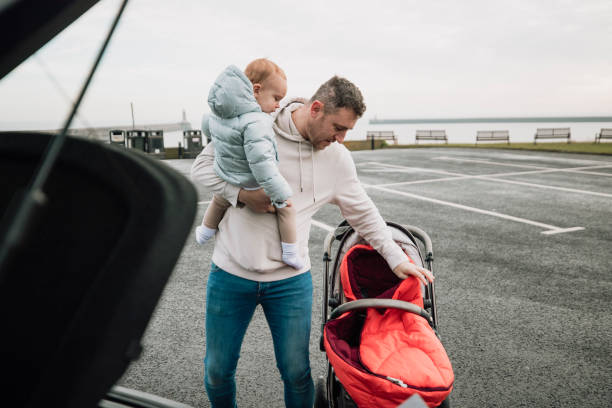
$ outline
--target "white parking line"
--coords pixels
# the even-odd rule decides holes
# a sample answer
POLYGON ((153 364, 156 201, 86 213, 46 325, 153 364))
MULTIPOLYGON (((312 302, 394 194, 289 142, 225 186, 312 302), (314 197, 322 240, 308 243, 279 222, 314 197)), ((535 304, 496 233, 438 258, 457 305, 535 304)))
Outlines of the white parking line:
POLYGON ((417 195, 401 191, 394 190, 374 185, 370 185, 362 184, 366 188, 371 188, 390 193, 426 201, 461 209, 477 213, 488 215, 521 223, 537 226, 546 229, 540 233, 548 235, 581 230, 584 230, 584 227, 579 227, 563 228, 535 221, 509 215, 481 209, 464 205, 436 199, 417 195))
POLYGON ((588 166, 568 168, 554 168, 522 164, 507 163, 484 160, 460 158, 456 158, 445 156, 431 158, 434 160, 459 161, 464 162, 470 162, 501 166, 517 167, 524 168, 535 168, 545 172, 572 172, 595 175, 606 176, 611 177, 612 173, 601 173, 584 171, 587 170, 602 168, 612 168, 612 164, 608 164, 588 166))
MULTIPOLYGON (((522 172, 502 173, 495 173, 488 175, 468 175, 457 173, 453 173, 443 172, 446 174, 453 174, 457 177, 450 177, 434 179, 411 181, 392 183, 378 184, 379 187, 385 187, 429 183, 434 182, 460 180, 463 179, 477 179, 493 181, 510 184, 523 185, 531 187, 569 192, 587 195, 591 195, 612 198, 612 194, 554 186, 498 178, 504 176, 517 175, 538 173, 563 171, 559 169, 546 169, 544 170, 538 170, 522 172)), ((389 168, 389 170, 384 170, 380 172, 395 171, 399 171, 409 172, 408 169, 421 169, 417 168, 374 162, 366 162, 369 164, 375 164, 379 166, 389 168)), ((590 168, 590 167, 575 168, 575 169, 590 168)), ((438 172, 435 170, 429 170, 433 172, 438 172)), ((571 169, 563 169, 566 171, 571 169)), ((596 167, 603 167, 601 166, 593 166, 596 167)), ((611 165, 606 167, 612 167, 611 165)), ((370 170, 375 171, 375 169, 370 170)))
POLYGON ((457 177, 449 177, 433 179, 417 180, 413 181, 399 182, 393 183, 377 184, 376 186, 382 187, 386 187, 402 185, 423 184, 434 182, 459 180, 474 178, 474 176, 459 176, 457 177))
POLYGON ((550 167, 537 166, 533 165, 523 164, 517 164, 497 162, 492 161, 488 160, 470 159, 462 158, 457 158, 445 156, 441 156, 432 158, 434 160, 455 161, 466 162, 481 163, 495 165, 504 166, 525 168, 546 169, 550 169, 550 167))
POLYGON ((378 168, 370 169, 364 169, 361 171, 380 172, 404 172, 408 173, 413 172, 421 172, 441 174, 445 175, 460 176, 464 176, 463 174, 441 170, 426 168, 395 165, 385 163, 373 162, 365 162, 360 164, 360 166, 367 165, 373 165, 378 166, 378 168), (389 169, 380 169, 380 166, 388 168, 389 169))
POLYGON ((571 228, 561 229, 545 231, 541 232, 542 234, 547 235, 551 235, 561 233, 576 231, 580 230, 584 230, 586 228, 580 227, 573 227, 571 228))
POLYGON ((598 166, 588 166, 584 167, 576 168, 563 169, 562 171, 573 172, 584 174, 594 175, 612 177, 612 173, 604 173, 585 171, 583 170, 602 168, 612 168, 612 165, 600 165, 598 166))
MULTIPOLYGON (((603 160, 591 160, 580 158, 580 159, 565 157, 558 157, 547 155, 545 156, 541 155, 527 154, 491 152, 484 153, 479 151, 479 157, 483 156, 490 159, 507 159, 521 161, 531 161, 536 160, 539 162, 558 162, 566 164, 571 163, 585 165, 601 164, 603 160)), ((445 155, 460 157, 466 157, 466 152, 458 152, 454 153, 449 151, 445 155)))
POLYGON ((320 222, 313 219, 311 220, 311 224, 315 226, 325 230, 329 232, 333 232, 335 229, 335 228, 321 222, 320 222))
MULTIPOLYGON (((361 169, 361 171, 368 172, 393 172, 393 169, 397 169, 397 172, 404 172, 408 173, 413 172, 425 172, 449 175, 454 175, 462 178, 493 177, 500 177, 520 175, 538 174, 560 172, 573 172, 581 174, 585 174, 612 177, 612 173, 602 173, 585 171, 590 169, 607 168, 612 168, 612 165, 603 165, 567 168, 545 168, 537 170, 532 170, 498 173, 494 173, 483 175, 468 175, 440 170, 394 165, 377 162, 364 162, 359 164, 360 167, 366 165, 375 165, 379 168, 361 169), (387 167, 389 169, 380 169, 381 166, 387 167)), ((487 162, 491 164, 496 164, 492 162, 487 162)))
POLYGON ((602 166, 595 166, 593 167, 585 167, 566 169, 553 168, 549 169, 539 170, 533 170, 512 172, 500 173, 494 173, 484 176, 495 177, 502 177, 519 175, 542 174, 546 173, 565 172, 570 172, 574 171, 581 174, 589 174, 602 175, 607 176, 612 174, 581 171, 582 169, 595 168, 599 168, 602 166))
POLYGON ((575 189, 562 187, 545 185, 525 182, 517 181, 513 180, 501 179, 495 177, 489 176, 481 176, 480 179, 486 179, 511 184, 521 185, 538 188, 569 192, 581 194, 612 198, 612 194, 603 193, 591 191, 575 189))

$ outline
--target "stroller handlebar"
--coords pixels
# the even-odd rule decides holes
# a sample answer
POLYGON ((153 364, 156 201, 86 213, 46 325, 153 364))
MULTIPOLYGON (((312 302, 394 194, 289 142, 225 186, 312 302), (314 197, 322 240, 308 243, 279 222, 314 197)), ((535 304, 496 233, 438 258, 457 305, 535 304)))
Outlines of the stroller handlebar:
POLYGON ((433 321, 431 316, 427 311, 412 303, 394 299, 370 299, 359 299, 345 303, 339 306, 332 311, 330 316, 330 320, 334 319, 347 312, 355 310, 374 308, 391 308, 403 310, 420 316, 427 320, 427 321, 433 328, 433 321))
MULTIPOLYGON (((428 256, 433 256, 433 248, 431 239, 425 231, 418 227, 410 225, 400 225, 414 235, 418 239, 424 244, 425 248, 425 254, 428 256)), ((393 224, 392 222, 388 224, 393 224)))

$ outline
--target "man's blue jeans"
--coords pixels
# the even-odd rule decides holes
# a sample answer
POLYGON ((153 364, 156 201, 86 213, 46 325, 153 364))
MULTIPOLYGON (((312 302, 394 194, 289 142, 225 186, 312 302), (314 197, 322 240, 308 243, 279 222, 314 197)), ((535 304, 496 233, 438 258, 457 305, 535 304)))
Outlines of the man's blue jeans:
POLYGON ((294 277, 274 282, 256 282, 232 275, 219 268, 213 262, 207 284, 206 315, 206 334, 205 383, 207 393, 213 408, 236 407, 236 393, 235 374, 241 346, 247 328, 257 305, 261 304, 272 335, 277 365, 284 383, 285 407, 312 407, 314 402, 314 387, 310 369, 309 350, 312 304, 312 279, 309 271, 294 277))

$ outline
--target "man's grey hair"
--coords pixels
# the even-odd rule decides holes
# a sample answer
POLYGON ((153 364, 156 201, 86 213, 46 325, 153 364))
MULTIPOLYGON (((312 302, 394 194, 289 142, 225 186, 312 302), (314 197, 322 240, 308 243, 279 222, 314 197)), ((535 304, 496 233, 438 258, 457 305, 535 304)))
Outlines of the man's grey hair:
POLYGON ((310 104, 316 100, 323 102, 324 106, 323 112, 327 114, 336 112, 340 108, 347 108, 353 110, 358 117, 362 116, 366 109, 362 94, 358 87, 348 80, 338 76, 334 76, 323 84, 310 99, 310 104))

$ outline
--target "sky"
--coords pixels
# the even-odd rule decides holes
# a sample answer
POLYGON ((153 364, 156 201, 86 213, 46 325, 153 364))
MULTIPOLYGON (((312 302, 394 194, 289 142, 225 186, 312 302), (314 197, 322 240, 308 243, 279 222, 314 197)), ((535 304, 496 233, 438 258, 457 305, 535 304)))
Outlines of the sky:
MULTIPOLYGON (((308 98, 332 75, 342 75, 359 86, 368 108, 360 122, 362 130, 370 118, 435 118, 533 116, 612 116, 612 0, 423 1, 403 0, 368 1, 314 0, 299 2, 265 1, 131 0, 84 100, 73 127, 132 125, 131 103, 136 124, 180 122, 183 110, 194 127, 198 127, 202 114, 209 111, 205 98, 214 80, 226 66, 233 64, 243 69, 254 58, 266 57, 280 65, 288 76, 288 97, 300 96, 308 98)), ((120 5, 120 0, 102 0, 36 53, 0 81, 0 130, 60 128, 65 120, 120 5)))

